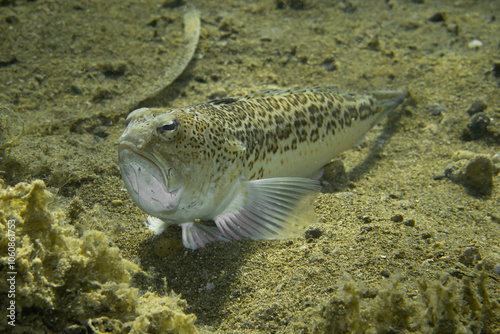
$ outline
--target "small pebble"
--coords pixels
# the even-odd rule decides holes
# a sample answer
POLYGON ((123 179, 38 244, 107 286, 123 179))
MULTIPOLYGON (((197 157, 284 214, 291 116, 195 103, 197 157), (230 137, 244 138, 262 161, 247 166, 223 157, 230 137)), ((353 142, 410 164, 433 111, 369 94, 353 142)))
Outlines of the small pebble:
POLYGON ((495 266, 493 270, 496 274, 500 275, 500 264, 499 264, 495 266))
POLYGON ((484 101, 480 100, 475 100, 471 105, 467 111, 468 116, 472 116, 476 114, 477 113, 482 112, 487 109, 487 105, 484 101))
POLYGON ((406 220, 405 220, 403 224, 406 226, 410 227, 414 227, 415 225, 415 220, 413 219, 408 219, 406 220))
POLYGON ((434 14, 429 18, 430 23, 431 22, 435 22, 433 23, 441 22, 445 21, 445 15, 442 13, 439 12, 434 14))
POLYGON ((467 127, 464 131, 462 135, 462 139, 467 141, 471 140, 475 140, 481 138, 485 136, 487 132, 487 127, 491 121, 489 117, 483 112, 479 112, 474 114, 467 125, 467 127))
POLYGON ((334 58, 332 57, 327 57, 323 62, 323 66, 326 71, 330 72, 334 71, 338 69, 338 67, 336 63, 334 58))
POLYGON ((323 191, 328 193, 340 191, 346 187, 348 182, 347 175, 343 162, 339 159, 335 159, 329 163, 324 167, 324 172, 322 177, 323 185, 323 191))
POLYGON ((481 48, 483 45, 483 44, 480 40, 476 39, 474 39, 468 43, 468 47, 471 49, 477 50, 481 48))
POLYGON ((396 253, 394 257, 394 259, 401 259, 405 258, 406 255, 404 251, 399 251, 401 252, 396 253))
POLYGON ((402 222, 404 219, 402 215, 401 214, 397 214, 391 217, 391 221, 396 222, 402 222))
POLYGON ((399 192, 394 192, 389 194, 389 198, 394 199, 398 199, 402 198, 402 194, 399 192))
POLYGON ((391 275, 390 271, 389 271, 385 269, 381 271, 380 274, 384 277, 389 278, 391 275))
POLYGON ((421 236, 423 240, 431 238, 432 235, 429 233, 423 233, 421 236))
POLYGON ((77 84, 71 84, 69 88, 69 90, 72 94, 77 95, 79 95, 83 93, 84 92, 84 88, 81 85, 77 84))
POLYGON ((317 239, 323 235, 323 231, 318 228, 310 228, 312 229, 308 229, 305 233, 305 238, 308 239, 317 239))
POLYGON ((117 200, 112 200, 111 204, 116 207, 121 206, 123 205, 123 201, 121 200, 115 199, 117 200))
POLYGON ((366 223, 370 223, 372 222, 372 218, 369 216, 365 215, 357 218, 359 218, 364 222, 362 223, 368 224, 366 223))
POLYGON ((493 185, 493 164, 491 160, 488 156, 482 155, 477 155, 474 159, 470 160, 465 167, 459 170, 456 179, 457 182, 482 194, 488 194, 491 192, 493 185))

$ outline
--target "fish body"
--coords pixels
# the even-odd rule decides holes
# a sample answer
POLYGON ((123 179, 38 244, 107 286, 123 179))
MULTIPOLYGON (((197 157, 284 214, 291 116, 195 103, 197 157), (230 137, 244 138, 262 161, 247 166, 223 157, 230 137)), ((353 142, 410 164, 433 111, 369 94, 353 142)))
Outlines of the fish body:
POLYGON ((131 112, 127 118, 127 127, 119 140, 119 162, 123 180, 134 202, 152 217, 148 218, 152 230, 160 234, 168 224, 180 224, 183 231, 183 242, 186 247, 194 249, 213 241, 248 238, 255 239, 273 239, 293 236, 311 219, 303 216, 320 187, 315 176, 319 176, 323 167, 339 154, 359 142, 369 129, 404 100, 404 93, 396 91, 379 91, 364 95, 343 94, 331 89, 316 89, 262 92, 239 98, 228 98, 176 109, 142 108, 131 112), (216 226, 205 226, 199 220, 214 220, 216 226))

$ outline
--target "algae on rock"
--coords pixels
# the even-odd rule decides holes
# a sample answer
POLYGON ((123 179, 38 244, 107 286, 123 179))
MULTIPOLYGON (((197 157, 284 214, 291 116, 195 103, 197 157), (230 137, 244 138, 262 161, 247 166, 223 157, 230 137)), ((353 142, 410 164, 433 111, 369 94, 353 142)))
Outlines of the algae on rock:
MULTIPOLYGON (((7 222, 15 222, 15 286, 16 327, 10 328, 11 332, 56 333, 62 332, 67 328, 74 330, 75 326, 83 330, 90 327, 95 332, 100 332, 98 324, 103 324, 114 333, 161 333, 167 331, 182 333, 197 333, 194 315, 187 315, 182 311, 186 306, 185 302, 173 294, 169 296, 159 297, 149 292, 141 296, 138 288, 131 286, 132 275, 145 275, 137 265, 121 257, 119 249, 110 245, 110 241, 104 233, 96 231, 86 231, 82 237, 78 238, 74 227, 65 222, 65 214, 61 211, 50 211, 48 203, 58 200, 46 190, 43 181, 37 180, 30 184, 20 183, 13 187, 5 187, 0 179, 0 266, 4 272, 8 271, 8 229, 7 222)), ((0 281, 0 295, 7 296, 9 285, 5 279, 0 281)), ((6 323, 5 316, 0 323, 0 332, 12 326, 6 323)), ((2 308, 7 307, 8 298, 2 298, 2 308)))

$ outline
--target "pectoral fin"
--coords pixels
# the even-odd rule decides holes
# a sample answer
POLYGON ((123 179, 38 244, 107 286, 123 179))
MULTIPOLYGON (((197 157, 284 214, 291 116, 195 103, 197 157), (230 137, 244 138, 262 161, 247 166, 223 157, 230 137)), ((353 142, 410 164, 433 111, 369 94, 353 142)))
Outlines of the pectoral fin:
POLYGON ((319 181, 307 178, 293 177, 282 177, 249 181, 245 181, 235 199, 241 203, 239 209, 230 204, 231 212, 225 212, 215 217, 214 221, 226 239, 240 239, 245 238, 256 239, 280 239, 298 235, 303 227, 315 222, 316 218, 312 204, 320 188, 319 181))

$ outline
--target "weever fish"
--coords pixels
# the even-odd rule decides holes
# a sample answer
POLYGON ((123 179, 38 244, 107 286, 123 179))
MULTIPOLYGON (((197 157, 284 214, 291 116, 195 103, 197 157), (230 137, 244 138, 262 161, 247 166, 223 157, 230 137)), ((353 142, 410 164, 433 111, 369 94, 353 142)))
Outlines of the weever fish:
POLYGON ((309 207, 320 189, 318 178, 324 166, 343 151, 358 143, 369 129, 404 100, 405 93, 397 91, 377 91, 364 95, 344 94, 332 89, 315 88, 280 91, 266 91, 239 98, 228 98, 176 109, 140 108, 130 113, 126 120, 127 127, 119 140, 119 162, 123 180, 132 199, 140 208, 153 217, 148 217, 149 228, 159 234, 170 224, 181 224, 184 247, 195 249, 215 241, 247 238, 256 239, 277 239, 297 235, 301 227, 315 221, 314 214, 304 217, 305 208, 309 207), (197 220, 213 220, 216 226, 207 226, 197 220))

